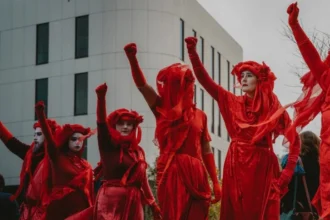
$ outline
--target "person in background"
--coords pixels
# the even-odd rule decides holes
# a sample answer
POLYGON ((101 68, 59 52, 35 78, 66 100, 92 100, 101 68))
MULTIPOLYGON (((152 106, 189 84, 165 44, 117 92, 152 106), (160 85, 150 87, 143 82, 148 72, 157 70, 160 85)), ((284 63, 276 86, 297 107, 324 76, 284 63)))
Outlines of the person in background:
POLYGON ((17 220, 19 217, 18 204, 16 200, 11 201, 10 198, 12 195, 12 194, 4 192, 5 183, 4 178, 0 173, 0 219, 3 220, 17 220))

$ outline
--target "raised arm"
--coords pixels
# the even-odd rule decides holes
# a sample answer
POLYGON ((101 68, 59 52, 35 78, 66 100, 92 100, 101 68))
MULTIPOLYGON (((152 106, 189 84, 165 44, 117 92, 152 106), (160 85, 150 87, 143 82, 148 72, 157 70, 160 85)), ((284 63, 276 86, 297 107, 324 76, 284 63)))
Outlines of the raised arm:
POLYGON ((24 160, 26 154, 30 147, 30 146, 23 143, 16 139, 9 130, 5 127, 1 121, 0 122, 0 138, 6 147, 13 153, 19 157, 24 160))
POLYGON ((142 184, 142 189, 146 198, 148 204, 152 210, 154 218, 155 219, 160 220, 158 219, 162 219, 162 217, 160 209, 156 202, 152 192, 146 175, 145 176, 144 180, 142 184))
POLYGON ((99 85, 95 90, 95 91, 97 95, 97 113, 96 111, 97 117, 97 125, 98 133, 97 131, 98 141, 98 145, 101 153, 101 150, 107 147, 109 147, 110 141, 111 141, 106 122, 106 99, 107 87, 106 83, 99 85))
POLYGON ((140 91, 144 97, 150 108, 154 108, 156 104, 159 97, 158 95, 152 87, 148 84, 147 83, 143 73, 139 65, 136 55, 137 51, 137 47, 135 43, 129 43, 131 44, 127 44, 124 48, 125 52, 130 64, 133 79, 137 87, 140 91))
POLYGON ((318 52, 311 41, 310 40, 301 27, 298 21, 299 7, 298 9, 297 3, 293 3, 288 7, 287 12, 289 15, 288 23, 291 28, 296 41, 300 51, 307 65, 318 81, 319 82, 320 82, 320 78, 323 72, 327 69, 327 65, 323 62, 318 52))
POLYGON ((197 38, 193 37, 187 37, 185 40, 187 46, 189 57, 191 61, 193 68, 195 74, 197 79, 200 83, 212 97, 216 100, 218 100, 219 87, 221 86, 217 85, 209 75, 201 61, 196 51, 197 38))
POLYGON ((45 137, 46 141, 46 149, 50 158, 52 161, 56 160, 57 156, 57 152, 56 143, 52 134, 50 126, 48 125, 46 116, 44 110, 45 106, 43 102, 44 101, 39 101, 35 106, 35 111, 39 122, 43 133, 45 137))

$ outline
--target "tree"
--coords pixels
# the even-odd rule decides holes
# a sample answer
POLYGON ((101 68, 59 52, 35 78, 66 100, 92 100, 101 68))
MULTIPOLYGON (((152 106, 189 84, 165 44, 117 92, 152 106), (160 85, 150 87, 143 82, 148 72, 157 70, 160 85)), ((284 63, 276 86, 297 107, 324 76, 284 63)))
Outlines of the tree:
MULTIPOLYGON (((330 34, 326 33, 315 28, 314 28, 312 32, 306 32, 306 33, 309 37, 319 53, 322 59, 324 59, 327 57, 330 46, 330 34)), ((298 48, 297 48, 295 52, 294 51, 294 56, 298 57, 300 61, 300 65, 290 65, 293 69, 293 74, 294 74, 300 78, 308 71, 308 68, 304 61, 298 48)), ((296 42, 291 29, 289 25, 285 22, 283 22, 283 30, 282 34, 288 39, 295 44, 296 44, 296 42)))

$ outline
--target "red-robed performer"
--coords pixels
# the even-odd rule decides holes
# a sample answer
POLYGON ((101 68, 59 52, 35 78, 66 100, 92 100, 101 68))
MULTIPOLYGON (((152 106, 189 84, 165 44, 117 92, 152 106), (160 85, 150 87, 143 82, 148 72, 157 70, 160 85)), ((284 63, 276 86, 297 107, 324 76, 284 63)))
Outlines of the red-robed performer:
POLYGON ((310 71, 301 78, 301 81, 303 85, 303 93, 294 107, 296 115, 294 126, 302 128, 315 118, 316 115, 321 112, 321 132, 320 136, 321 140, 320 151, 320 156, 319 160, 320 164, 320 185, 318 191, 313 200, 313 203, 317 209, 318 213, 326 220, 330 219, 330 125, 330 106, 329 102, 330 94, 330 54, 323 62, 318 52, 301 27, 298 21, 299 10, 295 2, 288 7, 287 12, 289 16, 288 22, 303 58, 310 70, 310 71))
POLYGON ((157 205, 149 185, 146 172, 147 166, 145 158, 144 150, 138 145, 141 139, 141 129, 139 125, 144 119, 135 111, 130 111, 126 109, 119 109, 106 116, 106 100, 107 84, 102 84, 96 88, 97 98, 97 118, 98 140, 101 162, 98 172, 102 174, 103 179, 103 183, 98 192, 95 204, 93 218, 95 220, 117 219, 126 220, 134 219, 139 220, 144 220, 143 204, 148 204, 153 211, 154 219, 161 219, 160 210, 157 205))
POLYGON ((237 96, 224 89, 221 85, 217 85, 210 77, 199 58, 196 49, 197 39, 189 36, 186 40, 189 56, 197 79, 206 90, 218 103, 219 108, 225 122, 231 141, 224 165, 224 169, 222 185, 221 219, 230 220, 266 220, 279 219, 280 207, 280 191, 284 192, 292 176, 298 157, 300 149, 300 145, 299 138, 295 130, 290 133, 286 133, 286 129, 291 123, 289 116, 278 100, 277 96, 273 93, 274 81, 276 78, 269 68, 263 63, 262 65, 252 61, 242 62, 236 65, 232 72, 238 79, 245 94, 242 96, 237 96), (290 151, 288 164, 280 176, 280 172, 278 160, 273 150, 272 143, 279 134, 284 134, 290 143, 290 151))
POLYGON ((130 63, 134 82, 144 97, 156 118, 156 141, 160 151, 160 155, 157 161, 157 192, 160 206, 164 219, 168 220, 207 219, 211 198, 211 193, 209 184, 207 178, 207 170, 212 180, 215 199, 211 202, 216 202, 220 200, 221 194, 220 186, 217 177, 214 157, 209 144, 211 139, 208 132, 207 125, 207 119, 205 113, 195 107, 193 103, 194 87, 194 78, 192 72, 187 65, 175 64, 169 66, 161 70, 157 76, 157 83, 158 95, 150 85, 148 85, 140 68, 136 57, 137 49, 135 44, 132 43, 125 46, 125 51, 130 63))
POLYGON ((45 216, 46 219, 52 219, 56 220, 63 219, 91 206, 93 201, 93 182, 92 169, 90 165, 82 156, 85 147, 84 140, 92 134, 90 128, 86 128, 78 124, 66 124, 56 130, 55 135, 52 134, 49 126, 46 122, 46 117, 44 111, 44 106, 43 102, 38 102, 35 107, 37 117, 40 124, 47 143, 46 148, 46 155, 44 164, 45 176, 47 176, 47 180, 44 185, 42 201, 47 208, 45 216))
MULTIPOLYGON (((11 132, 0 122, 0 137, 3 142, 8 149, 13 153, 23 160, 23 162, 20 174, 20 183, 18 189, 12 199, 16 199, 23 191, 24 197, 23 202, 20 209, 20 220, 27 220, 40 219, 44 212, 44 209, 41 203, 41 194, 42 184, 45 179, 44 179, 42 174, 43 166, 41 162, 44 158, 45 152, 45 148, 44 135, 38 122, 33 125, 34 130, 34 139, 32 144, 30 145, 21 142, 13 136, 11 132)), ((58 126, 55 120, 47 119, 47 122, 51 130, 53 134, 58 126)))

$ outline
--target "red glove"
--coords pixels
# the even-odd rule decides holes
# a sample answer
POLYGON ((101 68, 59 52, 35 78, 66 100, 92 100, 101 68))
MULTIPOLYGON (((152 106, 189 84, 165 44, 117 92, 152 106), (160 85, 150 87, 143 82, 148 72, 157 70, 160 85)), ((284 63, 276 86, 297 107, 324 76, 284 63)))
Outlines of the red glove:
POLYGON ((5 143, 7 143, 13 136, 9 130, 5 127, 1 121, 0 122, 0 139, 5 143))
POLYGON ((131 58, 136 56, 137 51, 137 47, 135 43, 131 43, 127 44, 124 48, 126 54, 128 58, 131 58))
POLYGON ((106 83, 99 85, 95 90, 95 91, 97 94, 98 98, 100 97, 104 97, 106 95, 107 91, 107 84, 106 83))
POLYGON ((297 5, 297 1, 296 3, 293 3, 288 7, 287 12, 289 15, 289 17, 288 22, 290 26, 292 26, 298 24, 298 21, 299 9, 297 5))
POLYGON ((213 183, 213 190, 215 198, 210 202, 212 203, 217 203, 221 198, 221 190, 217 176, 217 174, 215 164, 214 157, 213 153, 203 154, 203 160, 206 168, 208 172, 213 183))
POLYGON ((105 98, 107 90, 107 86, 105 82, 104 84, 99 85, 95 90, 95 91, 97 95, 97 113, 96 111, 97 117, 97 122, 100 123, 104 123, 106 120, 106 102, 105 98))
POLYGON ((45 105, 43 101, 38 101, 35 105, 35 111, 41 113, 39 112, 43 112, 45 108, 45 105))
POLYGON ((130 63, 132 75, 133 79, 135 83, 138 88, 144 87, 146 84, 146 80, 140 67, 136 57, 137 49, 137 47, 135 43, 129 43, 131 44, 127 44, 124 48, 125 52, 130 63))
POLYGON ((161 210, 160 209, 158 205, 157 205, 155 201, 149 205, 151 206, 150 207, 153 213, 154 220, 161 220, 162 218, 161 210))
POLYGON ((197 38, 193 37, 187 37, 186 39, 185 37, 186 46, 187 44, 188 53, 190 53, 194 51, 196 51, 196 46, 198 41, 197 38))

